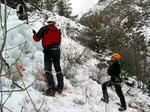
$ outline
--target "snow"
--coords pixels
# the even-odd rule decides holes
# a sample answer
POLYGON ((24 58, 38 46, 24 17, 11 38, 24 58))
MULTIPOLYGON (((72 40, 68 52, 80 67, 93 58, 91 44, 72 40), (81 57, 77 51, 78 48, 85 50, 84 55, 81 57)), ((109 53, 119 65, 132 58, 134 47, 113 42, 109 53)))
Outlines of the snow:
POLYGON ((144 28, 145 30, 145 36, 148 38, 146 39, 150 41, 150 27, 145 26, 144 28))
POLYGON ((97 0, 92 1, 94 0, 70 0, 73 11, 72 9, 72 15, 78 15, 79 17, 77 18, 79 18, 91 8, 99 1, 97 0))
POLYGON ((92 11, 97 12, 104 10, 104 8, 108 6, 108 5, 114 1, 115 0, 104 0, 104 1, 99 3, 99 4, 94 6, 92 10, 92 11))
MULTIPOLYGON (((94 57, 96 53, 83 46, 78 42, 69 37, 66 30, 68 27, 75 29, 72 35, 75 36, 80 32, 77 32, 83 30, 85 27, 77 23, 66 18, 60 16, 56 14, 49 12, 50 18, 54 18, 57 22, 57 26, 61 29, 62 33, 61 54, 61 64, 63 71, 66 67, 70 67, 70 69, 67 69, 68 74, 64 75, 73 75, 73 79, 65 78, 65 85, 67 86, 67 90, 61 95, 58 94, 54 97, 50 97, 44 96, 40 90, 41 87, 45 88, 45 85, 40 83, 36 80, 34 85, 28 88, 28 92, 29 92, 37 110, 41 107, 40 112, 111 112, 118 112, 119 106, 115 103, 119 101, 118 96, 116 94, 113 87, 108 89, 109 94, 110 98, 110 103, 106 104, 101 101, 102 93, 101 84, 99 84, 95 81, 90 78, 91 76, 95 76, 99 73, 104 74, 104 78, 106 75, 106 69, 103 71, 99 71, 96 65, 100 62, 94 57), (69 64, 67 57, 71 59, 77 59, 80 55, 80 63, 69 64), (84 52, 83 56, 81 54, 84 52)), ((38 19, 38 20, 32 23, 27 24, 23 21, 18 20, 17 16, 13 14, 15 14, 15 10, 11 10, 7 22, 9 31, 7 37, 7 42, 3 56, 6 57, 6 61, 11 65, 13 65, 17 57, 21 55, 20 59, 22 62, 25 69, 23 72, 24 76, 22 78, 26 85, 27 86, 31 85, 33 81, 37 78, 37 67, 41 67, 43 70, 43 53, 41 43, 37 43, 33 41, 32 36, 32 29, 38 31, 40 27, 42 27, 45 23, 44 16, 35 12, 29 20, 29 22, 38 19), (24 45, 25 47, 22 54, 21 51, 24 45), (27 41, 26 45, 25 44, 20 45, 23 42, 27 41), (14 47, 15 49, 5 50, 14 47), (21 25, 18 27, 15 26, 21 25), (14 29, 11 28, 17 27, 14 29), (16 47, 17 45, 21 46, 16 47)), ((3 105, 14 112, 20 112, 22 109, 22 112, 33 112, 35 111, 32 104, 26 91, 22 91, 20 92, 7 92, 2 96, 3 103, 8 97, 8 101, 3 105)), ((143 105, 141 107, 135 103, 138 107, 143 108, 145 112, 149 112, 150 108, 147 106, 150 106, 150 97, 145 93, 136 87, 132 88, 130 92, 131 92, 133 96, 131 96, 126 92, 131 88, 123 84, 123 91, 127 102, 139 102, 143 105)), ((5 77, 1 77, 2 86, 2 90, 12 90, 11 85, 12 83, 10 79, 5 77)), ((127 107, 127 112, 134 112, 139 110, 127 107)), ((16 80, 17 84, 24 88, 23 84, 21 80, 16 80)), ((13 90, 19 90, 20 88, 16 86, 13 90)), ((3 112, 9 112, 5 107, 3 112)), ((57 77, 54 75, 55 81, 57 77)), ((1 5, 2 9, 5 6, 1 5)), ((14 67, 13 71, 17 70, 14 67)), ((0 35, 2 35, 2 32, 0 32, 0 35)), ((21 62, 17 63, 21 64, 21 62)))
POLYGON ((121 26, 128 22, 128 17, 126 17, 126 18, 122 20, 121 25, 121 26))
POLYGON ((136 10, 140 13, 142 13, 143 12, 142 7, 136 6, 138 5, 136 5, 130 6, 136 10))

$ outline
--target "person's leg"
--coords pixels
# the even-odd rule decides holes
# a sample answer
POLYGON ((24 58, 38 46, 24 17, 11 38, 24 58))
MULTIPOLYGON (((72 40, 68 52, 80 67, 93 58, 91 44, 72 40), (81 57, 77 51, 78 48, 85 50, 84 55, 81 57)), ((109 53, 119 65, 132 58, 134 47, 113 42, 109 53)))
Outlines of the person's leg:
POLYGON ((51 74, 52 68, 52 63, 51 52, 48 52, 44 51, 44 66, 45 68, 44 69, 48 79, 48 88, 49 90, 53 90, 55 93, 55 84, 52 73, 51 74))
POLYGON ((63 75, 62 73, 57 73, 56 76, 57 76, 57 80, 58 84, 56 90, 59 91, 57 92, 61 94, 63 90, 64 86, 63 75))
POLYGON ((111 86, 111 81, 108 81, 102 84, 103 97, 102 100, 106 102, 107 104, 109 101, 107 89, 108 86, 111 86))
MULTIPOLYGON (((124 96, 122 92, 121 85, 119 84, 115 84, 115 89, 117 94, 120 99, 121 105, 121 111, 122 109, 125 110, 126 108, 126 104, 124 96)), ((119 109, 120 111, 120 108, 119 109)))
POLYGON ((56 50, 55 53, 55 55, 53 59, 53 62, 56 73, 58 85, 57 84, 57 89, 61 91, 63 90, 64 85, 63 74, 61 70, 60 61, 60 50, 56 50))
POLYGON ((53 50, 53 55, 54 53, 53 58, 53 63, 56 73, 60 73, 61 72, 60 59, 60 50, 53 50))
POLYGON ((51 52, 47 51, 44 51, 44 71, 50 73, 51 73, 52 69, 52 61, 51 52))

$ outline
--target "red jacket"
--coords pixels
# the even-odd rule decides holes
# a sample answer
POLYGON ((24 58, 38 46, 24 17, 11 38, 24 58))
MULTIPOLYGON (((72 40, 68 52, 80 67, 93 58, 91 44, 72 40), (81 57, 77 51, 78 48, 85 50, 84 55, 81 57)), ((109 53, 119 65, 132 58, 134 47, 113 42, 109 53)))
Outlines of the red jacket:
POLYGON ((61 37, 61 33, 60 32, 54 24, 50 24, 50 25, 42 27, 37 33, 34 33, 33 37, 34 41, 38 42, 39 41, 42 39, 42 45, 43 47, 47 46, 56 45, 60 45, 61 37))

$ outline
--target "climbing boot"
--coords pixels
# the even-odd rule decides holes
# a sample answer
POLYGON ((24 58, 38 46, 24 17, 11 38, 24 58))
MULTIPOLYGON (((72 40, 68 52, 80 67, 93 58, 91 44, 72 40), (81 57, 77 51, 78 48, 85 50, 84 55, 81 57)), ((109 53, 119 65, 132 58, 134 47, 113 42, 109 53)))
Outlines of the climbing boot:
POLYGON ((110 101, 106 98, 101 98, 102 101, 106 103, 108 103, 110 101))
POLYGON ((126 107, 124 106, 122 106, 117 110, 122 111, 126 110, 126 107))
POLYGON ((57 85, 56 90, 59 94, 62 94, 63 90, 63 86, 61 86, 57 85))
POLYGON ((54 91, 51 89, 47 89, 44 94, 44 95, 48 96, 52 96, 55 97, 55 91, 54 91))

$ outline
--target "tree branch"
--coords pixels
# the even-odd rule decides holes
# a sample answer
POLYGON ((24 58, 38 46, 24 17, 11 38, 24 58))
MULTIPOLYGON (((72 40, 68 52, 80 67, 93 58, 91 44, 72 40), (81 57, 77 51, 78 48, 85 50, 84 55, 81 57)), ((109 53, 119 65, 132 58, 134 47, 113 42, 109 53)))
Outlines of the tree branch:
POLYGON ((35 20, 31 21, 30 21, 27 23, 25 22, 14 27, 8 30, 8 32, 16 28, 25 24, 29 24, 30 23, 35 22, 40 19, 43 17, 41 17, 35 20))
POLYGON ((32 86, 36 80, 36 78, 30 85, 22 89, 14 90, 2 90, 4 91, 0 90, 0 92, 20 92, 24 91, 32 86))

